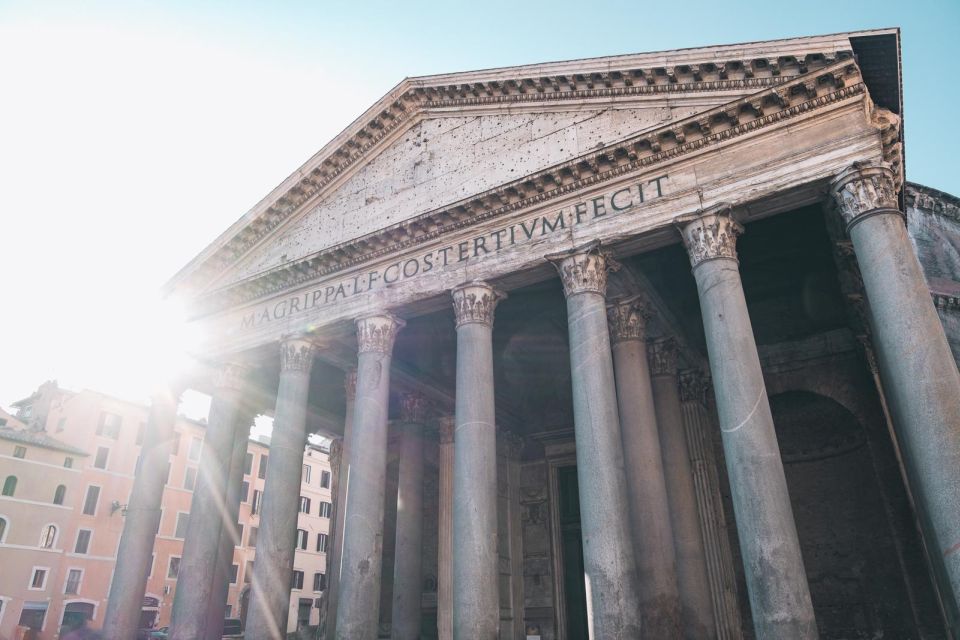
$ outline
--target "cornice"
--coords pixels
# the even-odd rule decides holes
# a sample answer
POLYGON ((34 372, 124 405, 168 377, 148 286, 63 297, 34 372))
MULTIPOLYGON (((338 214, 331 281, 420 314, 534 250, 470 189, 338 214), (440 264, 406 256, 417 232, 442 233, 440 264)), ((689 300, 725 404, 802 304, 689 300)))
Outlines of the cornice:
POLYGON ((960 198, 935 189, 914 183, 907 182, 904 191, 907 206, 913 208, 942 215, 960 221, 960 198))
POLYGON ((792 55, 736 55, 736 49, 722 48, 712 54, 714 58, 696 62, 685 60, 670 62, 664 57, 626 57, 621 60, 583 60, 586 65, 603 65, 603 69, 545 65, 512 69, 516 76, 507 78, 495 72, 496 79, 462 81, 475 74, 459 74, 406 80, 279 187, 242 220, 235 233, 201 256, 202 262, 193 268, 189 265, 174 279, 189 286, 200 286, 238 260, 270 233, 310 202, 314 202, 322 192, 402 125, 424 111, 482 105, 577 101, 628 96, 733 91, 755 91, 783 84, 793 78, 853 57, 852 51, 831 49, 824 44, 824 51, 792 55))
POLYGON ((349 268, 435 239, 444 234, 564 196, 568 194, 630 173, 649 168, 762 129, 866 92, 859 70, 852 61, 842 61, 759 92, 651 130, 644 131, 578 157, 367 235, 334 246, 321 252, 246 279, 202 297, 199 306, 200 313, 212 313, 234 305, 244 304, 349 268))

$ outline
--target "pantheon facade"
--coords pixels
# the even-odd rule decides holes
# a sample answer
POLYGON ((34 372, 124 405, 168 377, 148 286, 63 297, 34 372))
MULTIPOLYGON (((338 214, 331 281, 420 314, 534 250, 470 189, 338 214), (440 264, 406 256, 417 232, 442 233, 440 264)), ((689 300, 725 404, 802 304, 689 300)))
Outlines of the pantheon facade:
MULTIPOLYGON (((132 501, 148 506, 161 485, 176 397, 186 385, 212 394, 202 469, 191 510, 171 630, 174 639, 220 638, 224 566, 234 543, 237 453, 253 414, 272 414, 274 425, 245 638, 284 638, 304 442, 311 432, 333 438, 336 504, 319 636, 344 640, 401 639, 950 638, 960 627, 960 200, 907 181, 899 30, 888 29, 503 68, 406 79, 360 116, 174 276, 167 293, 185 303, 205 340, 196 372, 154 399, 148 444, 132 501)), ((107 631, 123 638, 139 605, 152 541, 153 511, 129 512, 106 619, 107 631)))

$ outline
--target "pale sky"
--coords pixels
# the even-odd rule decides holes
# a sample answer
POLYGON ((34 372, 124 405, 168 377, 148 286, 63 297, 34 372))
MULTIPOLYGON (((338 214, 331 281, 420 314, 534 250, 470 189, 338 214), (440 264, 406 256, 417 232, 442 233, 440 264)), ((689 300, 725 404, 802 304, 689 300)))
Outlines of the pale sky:
POLYGON ((0 322, 0 407, 27 395, 47 378, 70 389, 89 388, 135 400, 144 399, 169 346, 168 326, 176 326, 175 311, 160 308, 157 291, 168 278, 317 150, 405 76, 891 26, 903 27, 908 179, 960 195, 953 123, 960 90, 954 78, 960 1, 871 2, 815 1, 769 5, 756 2, 398 2, 14 2, 0 0, 0 293, 4 304, 0 322))

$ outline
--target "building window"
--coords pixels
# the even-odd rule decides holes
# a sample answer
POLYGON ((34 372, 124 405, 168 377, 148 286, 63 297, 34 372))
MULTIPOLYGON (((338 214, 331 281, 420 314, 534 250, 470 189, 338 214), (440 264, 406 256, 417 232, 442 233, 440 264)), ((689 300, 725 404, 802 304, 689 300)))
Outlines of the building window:
POLYGON ((42 529, 39 543, 39 547, 45 549, 52 549, 56 540, 57 534, 57 527, 51 524, 46 526, 42 529))
POLYGON ((240 494, 240 499, 241 503, 247 503, 249 496, 249 486, 250 486, 248 481, 242 481, 241 485, 240 494))
POLYGON ((56 429, 56 432, 61 432, 65 430, 66 418, 67 417, 61 417, 58 421, 56 429))
POLYGON ((136 445, 142 445, 144 440, 146 428, 146 423, 141 422, 138 427, 135 442, 136 445))
POLYGON ((258 534, 258 527, 250 527, 247 546, 254 548, 256 547, 258 534))
POLYGON ((180 564, 180 557, 172 556, 169 559, 168 565, 167 578, 170 579, 176 579, 178 576, 180 564))
POLYGON ((100 493, 100 487, 91 485, 87 489, 82 514, 92 516, 96 514, 97 507, 100 493))
POLYGON ((183 488, 188 490, 193 491, 195 487, 197 476, 197 468, 193 467, 187 467, 185 471, 183 483, 183 488))
POLYGON ((332 511, 332 504, 324 501, 320 503, 320 507, 319 514, 321 517, 330 518, 332 511))
POLYGON ((78 569, 70 569, 68 575, 65 588, 63 593, 74 595, 79 593, 80 584, 82 576, 82 570, 78 569))
POLYGON ((302 482, 308 485, 311 481, 312 469, 311 465, 304 464, 302 471, 302 482))
POLYGON ((265 479, 267 471, 268 461, 269 456, 264 454, 260 456, 258 470, 258 478, 265 479))
POLYGON ((255 489, 253 493, 252 509, 251 510, 252 515, 255 515, 259 513, 261 505, 261 492, 255 489))
POLYGON ((44 568, 34 568, 33 571, 29 588, 32 590, 45 590, 48 569, 44 568))
POLYGON ((299 510, 302 513, 310 514, 310 510, 311 502, 309 498, 302 496, 300 497, 299 510))
POLYGON ((109 448, 105 447, 98 447, 97 450, 94 463, 94 467, 100 469, 106 469, 109 452, 109 448))
POLYGON ((47 602, 29 602, 24 602, 18 624, 23 627, 29 628, 38 634, 43 627, 48 605, 47 602))
POLYGON ((243 470, 244 475, 250 475, 252 471, 253 462, 254 454, 249 452, 245 454, 244 467, 244 472, 243 470))
POLYGON ((174 537, 178 539, 184 539, 186 534, 189 520, 189 513, 179 512, 177 515, 174 537))
POLYGON ((321 488, 330 488, 331 474, 329 471, 323 470, 322 472, 321 470, 320 485, 321 488))
POLYGON ((302 590, 303 586, 304 572, 300 571, 294 570, 291 579, 291 589, 295 589, 302 590))
POLYGON ((26 455, 26 447, 22 446, 15 446, 14 451, 14 457, 17 458, 24 459, 26 455))
POLYGON ((122 420, 119 415, 103 412, 100 417, 100 421, 96 431, 97 435, 117 440, 119 437, 122 420))
POLYGON ((87 554, 89 550, 89 547, 93 531, 85 529, 79 529, 75 546, 75 554, 87 554))
POLYGON ((53 500, 53 504, 58 505, 63 505, 65 498, 66 486, 61 484, 57 486, 53 500))
POLYGON ((8 523, 5 518, 0 518, 0 543, 3 543, 5 538, 8 523))
POLYGON ((327 552, 328 535, 323 533, 318 533, 317 537, 316 552, 327 552))
POLYGON ((252 579, 254 563, 248 560, 245 565, 244 578, 244 583, 247 584, 251 583, 252 579))
POLYGON ((199 461, 201 456, 202 444, 202 439, 194 437, 191 440, 190 448, 188 454, 188 458, 192 461, 199 461))
POLYGON ((326 578, 325 573, 319 572, 314 573, 313 587, 313 591, 318 592, 325 590, 326 586, 326 578))
POLYGON ((236 546, 243 546, 242 543, 243 539, 244 525, 239 523, 237 525, 235 543, 236 546))
POLYGON ((235 584, 237 583, 239 567, 238 564, 232 564, 230 568, 230 584, 235 584))
POLYGON ((296 547, 302 550, 307 550, 307 542, 308 534, 305 530, 297 529, 296 536, 296 547))
POLYGON ((12 475, 5 479, 2 491, 2 495, 11 497, 14 496, 17 484, 17 477, 12 475))

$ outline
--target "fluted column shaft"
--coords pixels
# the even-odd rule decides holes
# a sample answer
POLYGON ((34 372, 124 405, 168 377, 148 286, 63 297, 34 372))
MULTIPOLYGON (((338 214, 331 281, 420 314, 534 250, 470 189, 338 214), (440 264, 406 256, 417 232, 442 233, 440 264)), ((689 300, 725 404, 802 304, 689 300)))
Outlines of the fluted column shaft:
POLYGON ((335 637, 339 640, 373 640, 377 635, 381 581, 389 387, 391 356, 396 335, 404 323, 388 312, 358 318, 356 323, 359 349, 356 396, 350 453, 344 528, 350 535, 344 536, 335 637))
POLYGON ((437 606, 438 636, 439 640, 452 640, 453 628, 453 500, 454 444, 455 417, 451 416, 443 416, 439 422, 438 469, 439 476, 438 539, 438 573, 437 606))
POLYGON ((712 436, 714 426, 706 407, 706 395, 708 388, 706 377, 700 371, 692 370, 680 374, 681 403, 700 515, 701 530, 704 543, 717 637, 721 640, 738 640, 743 637, 740 611, 737 599, 737 585, 719 485, 719 478, 712 436))
POLYGON ((397 426, 400 431, 394 581, 391 622, 391 637, 395 640, 419 640, 421 635, 421 612, 422 590, 421 560, 423 509, 423 447, 422 434, 427 400, 420 394, 407 392, 401 399, 401 424, 397 426))
POLYGON ((942 593, 956 611, 960 610, 960 437, 960 376, 922 271, 910 241, 897 200, 898 178, 887 164, 855 164, 833 181, 832 193, 851 239, 866 293, 881 378, 918 503, 933 563, 941 564, 948 577, 952 593, 942 593))
POLYGON ((662 339, 650 344, 648 349, 651 364, 653 393, 670 510, 670 517, 674 536, 678 579, 682 609, 683 635, 690 640, 710 639, 716 637, 707 567, 687 439, 684 427, 677 379, 677 355, 675 345, 671 339, 662 339))
POLYGON ((736 238, 743 230, 726 209, 719 208, 678 220, 697 284, 733 502, 756 635, 758 639, 809 639, 818 637, 817 628, 772 418, 736 258, 736 238))
POLYGON ((180 390, 167 387, 153 395, 140 458, 140 464, 129 499, 103 624, 103 631, 107 637, 134 638, 139 627, 141 612, 155 539, 160 522, 162 498, 167 476, 167 466, 172 447, 180 390))
POLYGON ((221 522, 219 535, 218 556, 213 581, 212 595, 207 614, 206 637, 210 640, 220 640, 223 634, 225 608, 229 592, 231 567, 235 549, 240 543, 237 526, 241 499, 240 491, 243 475, 243 466, 249 438, 249 424, 252 418, 245 420, 241 417, 234 434, 234 439, 230 460, 227 482, 225 512, 221 522), (247 428, 242 427, 243 422, 247 423, 247 428))
POLYGON ((227 479, 235 431, 246 414, 243 404, 243 381, 248 372, 245 367, 229 363, 221 369, 214 381, 214 391, 201 456, 197 481, 193 495, 174 601, 170 635, 172 640, 194 640, 205 637, 208 607, 213 598, 213 583, 220 540, 219 532, 226 506, 227 479))
POLYGON ((262 506, 246 630, 246 637, 261 639, 280 639, 286 637, 292 572, 294 561, 303 457, 307 438, 307 415, 310 374, 316 350, 316 343, 304 338, 292 338, 284 341, 280 346, 281 368, 262 506))
POLYGON ((356 368, 346 371, 344 382, 345 388, 345 405, 344 436, 331 446, 332 480, 331 488, 334 496, 330 526, 330 550, 327 556, 328 577, 323 636, 328 640, 332 640, 335 634, 339 594, 339 586, 341 570, 343 541, 345 532, 344 526, 347 497, 347 480, 349 476, 349 453, 352 434, 357 375, 356 368))
POLYGON ((651 637, 667 639, 680 637, 680 599, 675 559, 674 543, 663 464, 645 343, 645 325, 650 314, 646 304, 636 299, 615 301, 607 307, 610 328, 627 486, 633 549, 636 556, 640 605, 644 634, 651 637))
POLYGON ((474 282, 456 288, 452 291, 457 330, 455 462, 453 484, 453 545, 456 552, 453 557, 453 636, 455 640, 495 640, 499 634, 499 577, 497 533, 497 470, 492 333, 494 310, 501 294, 485 283, 474 282))
POLYGON ((591 638, 598 640, 628 640, 642 637, 635 560, 629 530, 629 511, 611 347, 605 308, 607 272, 611 265, 596 243, 567 253, 548 256, 558 269, 563 283, 567 302, 575 433, 588 622, 591 638))

